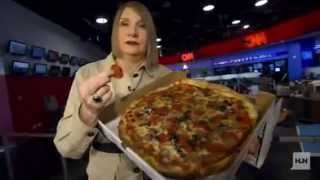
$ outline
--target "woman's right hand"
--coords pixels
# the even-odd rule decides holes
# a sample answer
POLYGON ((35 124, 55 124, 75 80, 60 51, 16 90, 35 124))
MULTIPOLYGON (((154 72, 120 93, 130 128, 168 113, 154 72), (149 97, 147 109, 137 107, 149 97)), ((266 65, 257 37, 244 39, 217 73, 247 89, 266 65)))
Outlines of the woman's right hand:
POLYGON ((98 118, 99 115, 104 108, 112 103, 114 98, 113 97, 113 93, 109 84, 108 86, 109 81, 110 83, 110 77, 111 73, 102 72, 95 76, 90 78, 82 83, 79 88, 81 101, 80 112, 80 119, 87 125, 91 127, 93 127, 97 124, 98 118), (93 100, 98 97, 98 101, 93 100))

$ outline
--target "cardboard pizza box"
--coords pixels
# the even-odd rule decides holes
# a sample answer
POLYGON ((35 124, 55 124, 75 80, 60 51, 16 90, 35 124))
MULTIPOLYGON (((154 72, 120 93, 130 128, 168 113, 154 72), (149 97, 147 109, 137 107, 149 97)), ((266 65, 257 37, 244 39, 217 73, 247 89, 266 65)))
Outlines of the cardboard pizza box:
MULTIPOLYGON (((99 120, 99 125, 102 132, 106 137, 120 148, 126 155, 133 162, 151 178, 155 180, 169 180, 173 179, 165 176, 157 171, 152 167, 130 148, 124 145, 119 137, 118 130, 118 125, 120 121, 120 116, 111 121, 105 124, 99 120)), ((273 114, 275 109, 275 104, 272 99, 272 102, 267 109, 265 114, 260 119, 257 123, 255 128, 253 129, 251 133, 236 153, 235 155, 235 159, 228 169, 218 174, 216 174, 203 178, 199 178, 199 180, 210 180, 212 179, 217 180, 234 179, 237 171, 241 164, 247 156, 249 146, 253 140, 257 135, 259 131, 263 126, 266 120, 274 118, 273 114)), ((163 86, 167 85, 180 79, 186 78, 185 73, 183 72, 174 72, 150 84, 117 102, 116 106, 121 115, 124 111, 131 101, 144 95, 145 93, 163 86)))
POLYGON ((247 163, 259 169, 260 168, 262 167, 270 149, 271 144, 273 137, 273 132, 277 123, 280 118, 280 113, 283 99, 279 99, 272 107, 274 109, 269 109, 269 111, 265 114, 263 122, 260 129, 257 130, 256 137, 255 136, 257 145, 253 151, 249 153, 248 154, 245 160, 247 163), (270 116, 274 116, 271 119, 270 116))

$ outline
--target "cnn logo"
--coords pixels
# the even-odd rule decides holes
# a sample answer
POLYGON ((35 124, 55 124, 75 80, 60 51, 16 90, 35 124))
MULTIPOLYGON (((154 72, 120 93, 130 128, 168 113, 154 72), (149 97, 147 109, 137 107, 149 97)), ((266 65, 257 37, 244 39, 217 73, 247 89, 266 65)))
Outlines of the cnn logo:
POLYGON ((311 165, 310 155, 312 154, 309 152, 294 152, 293 155, 293 165, 291 169, 292 170, 310 170, 311 168, 310 163, 311 165))

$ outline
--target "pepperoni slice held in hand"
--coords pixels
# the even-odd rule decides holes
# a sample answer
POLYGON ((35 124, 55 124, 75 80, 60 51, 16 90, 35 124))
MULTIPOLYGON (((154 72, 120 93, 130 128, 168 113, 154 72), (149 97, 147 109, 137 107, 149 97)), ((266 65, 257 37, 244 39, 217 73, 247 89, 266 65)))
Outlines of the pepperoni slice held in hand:
POLYGON ((118 78, 119 79, 123 77, 123 73, 122 69, 119 65, 115 64, 114 63, 111 67, 112 73, 111 77, 118 78))

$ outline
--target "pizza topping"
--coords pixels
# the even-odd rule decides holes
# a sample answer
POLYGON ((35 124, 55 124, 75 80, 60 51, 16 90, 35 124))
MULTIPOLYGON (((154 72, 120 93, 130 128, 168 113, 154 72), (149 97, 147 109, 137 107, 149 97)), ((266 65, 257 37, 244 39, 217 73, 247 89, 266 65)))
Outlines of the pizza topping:
POLYGON ((151 108, 145 107, 144 109, 144 113, 149 114, 151 114, 152 110, 151 108))
POLYGON ((159 122, 160 124, 161 119, 160 116, 156 115, 157 114, 152 114, 152 116, 151 114, 149 118, 151 125, 152 126, 156 126, 159 122))
POLYGON ((168 114, 169 110, 167 107, 162 107, 154 109, 154 111, 155 113, 161 115, 159 116, 163 116, 167 114, 168 114))
POLYGON ((182 109, 182 104, 178 103, 174 103, 173 105, 172 103, 172 109, 177 111, 181 111, 182 109))
POLYGON ((162 133, 161 133, 158 138, 160 139, 158 140, 162 143, 170 140, 170 138, 168 134, 162 133))
POLYGON ((118 65, 117 64, 113 64, 111 67, 112 73, 112 77, 117 78, 122 78, 123 77, 123 73, 122 68, 118 65))

